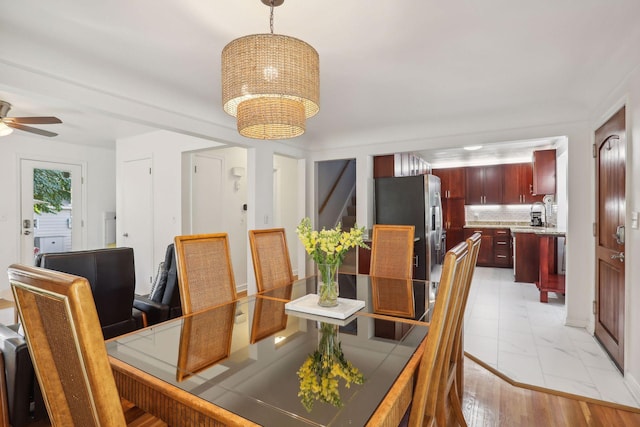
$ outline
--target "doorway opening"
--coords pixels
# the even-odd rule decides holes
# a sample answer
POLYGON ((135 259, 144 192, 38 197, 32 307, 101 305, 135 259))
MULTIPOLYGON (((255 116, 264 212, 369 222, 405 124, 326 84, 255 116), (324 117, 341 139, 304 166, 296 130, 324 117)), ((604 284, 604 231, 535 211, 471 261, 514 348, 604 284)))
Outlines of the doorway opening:
POLYGON ((20 165, 21 175, 21 228, 20 232, 21 262, 27 264, 33 264, 36 256, 40 253, 62 252, 81 249, 83 240, 82 215, 82 166, 77 164, 71 164, 25 159, 21 159, 20 165))
MULTIPOLYGON (((356 224, 356 158, 316 162, 316 225, 317 229, 328 228, 333 228, 340 224, 343 230, 348 230, 356 224)), ((347 253, 339 271, 353 273, 357 272, 357 249, 355 248, 347 253)))

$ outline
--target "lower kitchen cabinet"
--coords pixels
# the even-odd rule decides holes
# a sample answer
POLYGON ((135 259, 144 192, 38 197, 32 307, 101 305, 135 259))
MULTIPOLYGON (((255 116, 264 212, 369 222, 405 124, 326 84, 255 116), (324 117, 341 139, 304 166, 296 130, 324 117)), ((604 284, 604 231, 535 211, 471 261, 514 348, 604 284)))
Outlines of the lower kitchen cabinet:
POLYGON ((477 232, 481 234, 481 242, 478 254, 476 265, 479 266, 493 266, 494 257, 493 242, 493 229, 489 228, 466 228, 464 231, 465 239, 470 237, 473 234, 477 232))
POLYGON ((539 274, 539 252, 538 235, 534 233, 514 233, 515 247, 514 253, 515 277, 516 282, 534 283, 538 280, 539 274))
POLYGON ((446 250, 450 249, 465 239, 464 234, 465 216, 464 199, 460 198, 452 198, 448 199, 442 199, 443 219, 443 226, 446 233, 446 250))
POLYGON ((481 233, 481 243, 478 255, 477 266, 492 267, 503 267, 507 268, 512 266, 511 262, 511 243, 510 230, 506 228, 491 228, 476 227, 472 228, 465 228, 465 239, 469 237, 476 232, 481 233))
POLYGON ((448 251, 459 243, 465 240, 464 229, 461 228, 457 229, 446 229, 446 251, 448 251))
POLYGON ((512 267, 512 254, 510 230, 508 229, 495 229, 493 242, 494 250, 494 265, 497 267, 503 267, 507 268, 512 267))

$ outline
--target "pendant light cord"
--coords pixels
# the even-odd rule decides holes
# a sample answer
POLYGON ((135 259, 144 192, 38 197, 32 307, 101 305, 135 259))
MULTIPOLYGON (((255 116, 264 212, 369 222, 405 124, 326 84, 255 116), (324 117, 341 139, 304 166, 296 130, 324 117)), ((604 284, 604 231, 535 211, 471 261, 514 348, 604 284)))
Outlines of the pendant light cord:
POLYGON ((274 32, 273 28, 274 26, 274 2, 275 1, 271 0, 270 13, 270 30, 272 35, 274 32))

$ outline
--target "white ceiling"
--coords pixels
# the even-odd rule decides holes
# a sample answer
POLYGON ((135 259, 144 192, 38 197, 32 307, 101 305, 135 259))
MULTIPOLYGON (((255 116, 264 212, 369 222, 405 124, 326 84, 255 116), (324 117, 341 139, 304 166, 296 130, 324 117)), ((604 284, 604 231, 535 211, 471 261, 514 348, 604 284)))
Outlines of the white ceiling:
POLYGON ((534 139, 502 142, 486 143, 473 146, 466 146, 469 148, 476 147, 472 150, 468 150, 464 147, 430 149, 419 151, 419 155, 426 160, 435 168, 497 164, 527 162, 531 162, 534 150, 555 149, 561 152, 566 151, 568 144, 567 137, 550 137, 548 138, 534 139))
MULTIPOLYGON (((587 120, 602 100, 640 61, 640 0, 542 0, 527 2, 508 0, 407 0, 402 2, 361 0, 288 0, 275 11, 275 32, 301 38, 316 48, 320 55, 321 79, 321 113, 308 120, 306 135, 286 143, 313 148, 413 138, 587 120)), ((60 134, 57 139, 70 142, 110 146, 114 140, 160 127, 216 139, 218 128, 228 142, 247 142, 235 133, 235 119, 225 114, 221 108, 220 53, 230 40, 244 35, 269 31, 269 9, 258 0, 118 0, 102 1, 50 0, 0 0, 0 98, 14 104, 10 116, 55 115, 65 124, 40 126, 60 134)), ((447 157, 452 153, 429 154, 447 157)))

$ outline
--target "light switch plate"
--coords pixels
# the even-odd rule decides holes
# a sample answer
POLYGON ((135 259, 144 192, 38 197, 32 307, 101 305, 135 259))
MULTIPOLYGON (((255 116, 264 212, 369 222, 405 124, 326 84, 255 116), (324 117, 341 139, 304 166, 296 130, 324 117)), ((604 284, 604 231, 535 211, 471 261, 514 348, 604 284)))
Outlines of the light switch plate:
POLYGON ((639 228, 638 223, 638 217, 639 215, 637 211, 632 211, 631 214, 631 228, 633 229, 637 229, 639 228))

